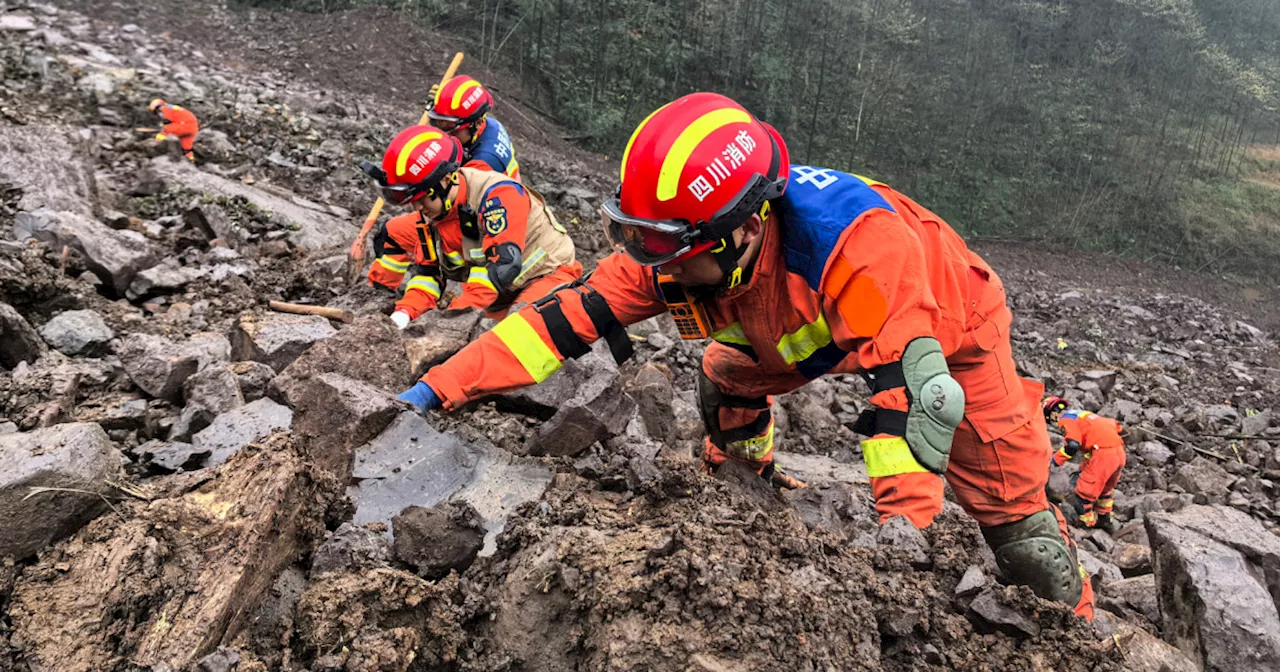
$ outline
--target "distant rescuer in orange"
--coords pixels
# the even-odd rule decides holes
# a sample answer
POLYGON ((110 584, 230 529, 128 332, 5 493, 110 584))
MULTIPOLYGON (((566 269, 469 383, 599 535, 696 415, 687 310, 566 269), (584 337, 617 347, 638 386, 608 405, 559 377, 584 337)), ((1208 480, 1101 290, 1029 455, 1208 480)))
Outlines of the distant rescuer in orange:
POLYGON ((875 409, 859 419, 862 448, 881 520, 901 514, 922 528, 942 510, 944 473, 963 507, 976 518, 1006 577, 1043 597, 1076 605, 1076 613, 1092 618, 1093 600, 1065 523, 1046 497, 1048 434, 1039 405, 1044 387, 1016 376, 1009 337, 1012 318, 1000 279, 938 216, 880 182, 830 169, 791 164, 781 135, 724 95, 695 92, 658 109, 639 125, 623 154, 618 196, 602 205, 606 231, 617 252, 601 262, 593 275, 508 317, 400 396, 423 409, 456 409, 467 401, 541 382, 599 338, 606 339, 619 362, 632 354, 624 326, 670 311, 685 338, 709 338, 699 381, 699 402, 708 434, 701 459, 712 470, 729 459, 743 462, 785 488, 804 485, 778 472, 774 464, 772 395, 787 393, 826 373, 860 373, 870 382, 875 409))
POLYGON ((1066 500, 1078 517, 1078 522, 1085 527, 1097 527, 1110 532, 1117 527, 1111 516, 1114 505, 1113 494, 1121 476, 1126 460, 1125 444, 1121 436, 1122 427, 1117 421, 1083 410, 1069 409, 1070 402, 1060 397, 1050 396, 1043 401, 1044 414, 1047 422, 1056 424, 1064 433, 1065 445, 1052 456, 1054 465, 1061 466, 1078 455, 1082 455, 1082 465, 1074 483, 1075 491, 1066 500))
POLYGON ((457 138, 465 151, 462 166, 490 170, 504 174, 516 180, 520 179, 519 167, 509 133, 499 121, 489 116, 494 103, 491 93, 476 80, 466 75, 457 75, 441 85, 433 85, 428 103, 428 123, 436 128, 457 138))
POLYGON ((377 258, 367 274, 371 284, 397 290, 411 267, 415 269, 391 318, 401 330, 419 315, 434 308, 450 280, 461 283, 461 294, 450 303, 450 309, 478 308, 496 319, 505 315, 511 305, 539 298, 555 287, 575 280, 583 274, 572 241, 539 195, 505 175, 487 169, 463 167, 463 148, 457 139, 429 126, 411 126, 397 135, 386 150, 380 168, 365 161, 362 168, 379 182, 384 199, 389 203, 410 206, 414 211, 391 219, 374 236, 377 258))
POLYGON ((196 116, 189 110, 180 106, 167 103, 161 99, 153 99, 149 105, 150 111, 159 115, 163 129, 154 137, 157 142, 163 142, 170 136, 176 137, 179 141, 186 158, 194 163, 195 159, 193 151, 195 138, 200 130, 196 116))

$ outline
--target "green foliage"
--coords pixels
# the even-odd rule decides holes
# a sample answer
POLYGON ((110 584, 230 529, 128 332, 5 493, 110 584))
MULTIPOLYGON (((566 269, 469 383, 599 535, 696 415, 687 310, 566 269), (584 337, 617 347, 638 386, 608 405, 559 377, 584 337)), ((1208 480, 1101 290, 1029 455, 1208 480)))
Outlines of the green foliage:
POLYGON ((440 0, 243 0, 255 5, 330 10, 371 3, 399 9, 472 40, 468 57, 522 72, 539 101, 590 148, 616 156, 638 122, 657 106, 692 90, 713 90, 728 94, 783 131, 795 162, 819 164, 880 178, 934 209, 964 234, 1040 238, 1222 270, 1258 270, 1277 246, 1252 239, 1280 225, 1280 190, 1240 179, 1264 168, 1245 151, 1256 142, 1280 143, 1280 0, 609 0, 481 0, 447 5, 440 0))

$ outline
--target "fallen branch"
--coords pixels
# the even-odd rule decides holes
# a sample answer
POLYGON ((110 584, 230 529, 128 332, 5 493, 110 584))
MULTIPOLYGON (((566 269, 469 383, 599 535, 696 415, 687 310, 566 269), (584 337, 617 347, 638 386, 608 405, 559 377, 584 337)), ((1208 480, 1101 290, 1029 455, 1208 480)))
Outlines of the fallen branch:
POLYGON ((1198 437, 1217 438, 1232 440, 1256 440, 1270 442, 1280 442, 1280 437, 1271 437, 1259 435, 1222 434, 1221 434, 1197 434, 1198 437))
POLYGON ((270 308, 279 312, 299 314, 319 315, 331 319, 339 320, 345 323, 351 323, 354 319, 352 313, 347 310, 322 306, 299 304, 272 300, 268 302, 270 308))
POLYGON ((1152 430, 1144 428, 1146 432, 1167 441, 1173 442, 1183 446, 1188 446, 1197 452, 1209 456, 1211 456, 1223 461, 1228 461, 1227 457, 1217 452, 1195 446, 1185 441, 1166 436, 1152 430))

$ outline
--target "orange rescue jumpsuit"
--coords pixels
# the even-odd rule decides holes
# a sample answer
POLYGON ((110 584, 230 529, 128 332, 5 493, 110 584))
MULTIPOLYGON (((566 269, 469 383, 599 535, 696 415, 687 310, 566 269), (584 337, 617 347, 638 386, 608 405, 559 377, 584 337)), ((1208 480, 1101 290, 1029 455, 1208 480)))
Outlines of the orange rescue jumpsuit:
POLYGON ((537 194, 499 173, 466 167, 459 169, 458 205, 440 222, 430 222, 415 211, 392 218, 375 236, 375 249, 379 255, 368 272, 369 283, 397 290, 412 264, 418 267, 395 308, 414 318, 435 307, 449 278, 462 283, 462 293, 450 303, 450 308, 480 308, 495 320, 505 316, 511 305, 538 299, 554 288, 577 279, 583 274, 581 264, 574 259, 573 243, 537 194), (492 254, 501 245, 512 245, 521 252, 521 277, 511 287, 503 288, 494 267, 503 263, 492 254), (466 223, 460 215, 465 209, 473 214, 466 223))
MULTIPOLYGON (((1121 427, 1115 420, 1080 410, 1067 410, 1060 414, 1057 424, 1064 434, 1068 444, 1077 443, 1083 455, 1083 463, 1075 485, 1075 492, 1082 502, 1081 523, 1090 527, 1096 525, 1097 517, 1111 514, 1115 503, 1112 497, 1127 459, 1123 440, 1120 435, 1121 427)), ((1071 458, 1065 447, 1056 454, 1054 462, 1061 465, 1071 458)))
MULTIPOLYGON (((704 303, 716 331, 703 359, 703 372, 720 394, 718 412, 703 415, 711 435, 720 439, 704 456, 714 461, 728 455, 762 468, 773 458, 772 395, 789 392, 826 373, 875 373, 899 361, 911 340, 930 336, 940 342, 951 373, 966 392, 964 418, 955 433, 946 474, 960 504, 985 527, 1014 522, 1039 512, 1052 511, 1067 547, 1074 548, 1060 513, 1046 500, 1048 431, 1040 408, 1043 386, 1017 377, 1009 337, 1012 316, 997 275, 936 215, 883 184, 831 170, 795 165, 787 190, 767 219, 762 246, 746 282, 704 303)), ((653 272, 620 253, 603 260, 584 285, 566 289, 511 316, 423 378, 450 411, 473 399, 514 390, 546 379, 577 349, 574 341, 619 340, 591 304, 601 298, 615 323, 632 324, 667 311, 653 272)), ((922 528, 942 509, 943 483, 909 456, 865 454, 881 520, 901 513, 922 528)), ((889 415, 909 409, 902 382, 874 393, 871 403, 889 415)), ((1087 581, 1076 613, 1092 615, 1092 592, 1087 581)))
POLYGON ((191 111, 178 105, 164 104, 159 107, 157 111, 163 122, 162 133, 158 134, 156 140, 163 141, 169 135, 177 137, 187 158, 194 160, 193 148, 195 139, 199 131, 198 121, 191 111))

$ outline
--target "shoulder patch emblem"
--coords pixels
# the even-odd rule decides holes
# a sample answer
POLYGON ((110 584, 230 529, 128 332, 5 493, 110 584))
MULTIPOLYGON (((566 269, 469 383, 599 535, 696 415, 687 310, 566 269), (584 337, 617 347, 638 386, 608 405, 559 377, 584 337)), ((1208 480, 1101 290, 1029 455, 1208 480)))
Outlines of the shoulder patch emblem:
POLYGON ((488 236, 497 236, 503 232, 507 227, 508 223, 507 213, 505 208, 498 199, 487 199, 483 206, 484 230, 488 236))

